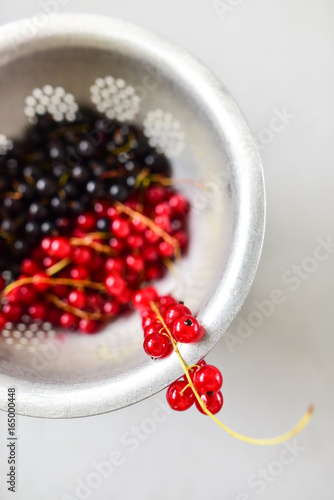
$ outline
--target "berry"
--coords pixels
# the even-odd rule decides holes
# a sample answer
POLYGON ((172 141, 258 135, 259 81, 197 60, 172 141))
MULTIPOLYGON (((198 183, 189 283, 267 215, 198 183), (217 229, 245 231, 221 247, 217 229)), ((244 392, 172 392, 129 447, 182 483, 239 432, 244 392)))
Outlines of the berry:
POLYGON ((4 316, 8 322, 18 323, 20 320, 23 313, 23 309, 21 305, 14 303, 8 302, 10 303, 5 304, 2 309, 2 312, 4 316))
MULTIPOLYGON (((219 391, 211 395, 203 394, 200 397, 203 402, 209 411, 213 414, 214 414, 218 413, 221 409, 223 405, 223 398, 222 393, 219 391)), ((200 405, 196 399, 195 403, 196 407, 201 413, 205 414, 205 413, 200 405)))
POLYGON ((150 302, 155 301, 158 299, 158 295, 156 289, 153 287, 148 287, 144 288, 135 293, 133 299, 134 305, 136 309, 140 310, 151 307, 150 306, 150 302))
POLYGON ((126 288, 126 283, 122 277, 117 273, 115 272, 110 273, 105 280, 105 286, 107 290, 111 295, 118 296, 124 292, 126 288))
POLYGON ((187 314, 191 315, 191 311, 185 306, 182 303, 176 302, 175 303, 170 305, 167 309, 164 316, 164 320, 167 326, 170 326, 174 320, 180 316, 187 314))
POLYGON ((48 274, 41 272, 33 275, 32 280, 32 282, 34 286, 37 291, 43 293, 47 291, 50 287, 50 284, 45 281, 49 279, 48 274))
POLYGON ((74 290, 69 294, 68 299, 69 304, 77 308, 81 309, 85 306, 87 298, 85 292, 81 290, 74 290))
POLYGON ((185 314, 175 319, 172 323, 171 328, 171 332, 176 341, 183 343, 188 343, 196 341, 199 335, 200 328, 198 323, 196 319, 192 316, 188 314, 185 314))
POLYGON ((81 332, 89 334, 95 333, 98 331, 99 327, 98 321, 97 323, 96 321, 89 319, 81 319, 79 322, 79 328, 81 332))
POLYGON ((56 237, 51 240, 50 245, 47 251, 50 256, 55 257, 61 259, 69 257, 71 253, 71 245, 68 239, 63 237, 56 237))
POLYGON ((96 218, 94 214, 90 213, 86 213, 78 216, 77 221, 78 226, 84 230, 86 231, 90 231, 96 228, 96 218))
POLYGON ((187 386, 188 382, 182 380, 178 380, 171 384, 168 389, 166 395, 167 401, 169 405, 173 410, 180 411, 184 411, 190 408, 193 404, 195 400, 195 396, 191 388, 187 386))
POLYGON ((75 266, 77 267, 73 267, 70 271, 70 275, 71 279, 76 280, 85 280, 89 278, 89 272, 87 268, 83 266, 75 266))
POLYGON ((118 238, 119 238, 123 239, 128 237, 130 233, 130 225, 128 221, 119 218, 114 220, 113 221, 111 225, 111 230, 114 235, 118 238))
POLYGON ((93 253, 91 249, 89 247, 83 246, 80 246, 72 248, 71 259, 75 264, 88 265, 91 261, 93 257, 93 253))
POLYGON ((64 328, 71 330, 75 330, 77 328, 78 324, 78 318, 72 314, 71 313, 63 312, 65 313, 61 314, 59 321, 61 326, 64 328))
POLYGON ((37 303, 35 304, 30 306, 28 310, 28 312, 31 318, 35 319, 46 320, 48 315, 48 311, 46 307, 43 303, 37 303))
POLYGON ((143 347, 146 353, 150 356, 154 358, 160 358, 167 354, 169 341, 166 336, 158 333, 152 333, 147 335, 144 340, 143 347))
POLYGON ((0 311, 0 331, 4 329, 7 321, 5 316, 0 311))
POLYGON ((145 337, 153 333, 162 333, 159 331, 161 331, 163 327, 160 322, 159 324, 156 320, 155 322, 151 322, 148 326, 145 327, 144 332, 144 337, 145 337))
POLYGON ((221 373, 215 366, 211 365, 206 365, 199 368, 195 371, 193 379, 194 385, 197 391, 204 394, 211 395, 216 392, 220 390, 222 386, 223 380, 221 373))

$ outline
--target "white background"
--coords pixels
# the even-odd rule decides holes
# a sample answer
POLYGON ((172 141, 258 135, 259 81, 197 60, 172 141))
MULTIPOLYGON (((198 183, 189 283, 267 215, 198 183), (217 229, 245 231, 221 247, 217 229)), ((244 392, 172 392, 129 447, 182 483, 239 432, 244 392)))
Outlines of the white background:
MULTIPOLYGON (((268 209, 266 238, 261 262, 253 287, 240 316, 245 322, 256 309, 254 302, 269 299, 273 289, 280 289, 285 299, 244 341, 238 335, 238 320, 229 330, 241 342, 233 345, 222 340, 207 359, 220 367, 224 376, 225 406, 220 415, 225 423, 246 434, 261 437, 279 434, 294 424, 312 401, 316 406, 315 416, 309 427, 296 438, 294 456, 282 445, 262 449, 236 441, 195 410, 167 415, 156 409, 159 401, 165 401, 163 393, 139 404, 114 413, 85 419, 51 421, 18 417, 18 493, 6 492, 5 475, 5 442, 6 414, 0 414, 0 498, 21 500, 112 499, 165 500, 169 499, 254 500, 258 499, 331 500, 334 494, 333 455, 333 299, 332 290, 334 250, 322 251, 323 262, 310 260, 320 238, 334 238, 333 165, 334 4, 332 0, 221 0, 220 17, 211 0, 170 0, 166 1, 136 0, 63 0, 55 3, 59 11, 87 11, 115 16, 152 28, 190 50, 211 68, 227 86, 245 113, 253 133, 259 139, 266 180, 268 209), (94 481, 94 462, 101 465, 116 449, 122 454, 122 463, 97 487, 85 492, 75 491, 80 481, 94 481), (268 132, 277 110, 291 116, 279 132, 268 132), (145 429, 137 440, 122 443, 122 435, 135 433, 136 426, 145 429), (297 282, 290 280, 295 264, 308 269, 297 282), (152 418, 157 415, 164 420, 152 427, 152 418), (264 469, 267 479, 258 480, 264 469)), ((33 0, 2 0, 0 14, 1 23, 42 12, 41 3, 33 0)))

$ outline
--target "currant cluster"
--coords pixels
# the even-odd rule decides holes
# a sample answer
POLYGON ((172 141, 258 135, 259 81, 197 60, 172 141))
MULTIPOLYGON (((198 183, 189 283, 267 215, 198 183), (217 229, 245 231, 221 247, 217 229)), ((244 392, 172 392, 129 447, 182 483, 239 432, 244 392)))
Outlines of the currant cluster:
POLYGON ((59 234, 68 218, 90 209, 97 200, 116 201, 124 201, 134 192, 140 188, 140 183, 136 182, 138 175, 145 171, 147 175, 156 174, 163 176, 170 176, 170 166, 165 156, 149 146, 147 139, 139 128, 103 118, 96 113, 86 109, 81 109, 75 122, 57 122, 49 115, 40 117, 37 123, 27 129, 24 140, 15 143, 14 148, 5 155, 0 155, 0 274, 4 272, 7 279, 14 279, 18 273, 18 261, 28 255, 31 250, 44 235, 59 234))
MULTIPOLYGON (((190 311, 182 302, 178 302, 170 295, 160 297, 154 287, 147 287, 135 293, 133 298, 134 304, 141 314, 144 333, 144 340, 143 347, 146 353, 154 359, 167 357, 174 351, 178 353, 177 344, 197 342, 204 336, 204 330, 190 311)), ((198 364, 187 368, 187 372, 192 382, 192 388, 186 375, 171 384, 167 391, 167 402, 172 409, 179 411, 187 410, 195 403, 196 408, 202 413, 206 414, 198 399, 200 399, 207 410, 213 414, 219 413, 223 405, 223 397, 221 391, 223 380, 221 373, 215 366, 209 365, 202 359, 198 364)))
MULTIPOLYGON (((96 201, 92 210, 84 212, 77 216, 68 219, 61 229, 61 234, 56 236, 45 236, 37 247, 20 263, 18 281, 10 285, 0 308, 0 330, 7 322, 18 323, 24 315, 29 315, 33 320, 48 321, 55 325, 71 330, 79 330, 85 333, 95 333, 102 324, 120 314, 129 308, 133 296, 143 283, 162 277, 165 271, 164 258, 173 259, 176 254, 184 250, 188 242, 187 227, 188 202, 171 188, 153 184, 145 190, 145 196, 141 201, 141 193, 135 193, 123 204, 119 202, 96 201), (136 210, 140 204, 140 213, 136 210)), ((0 292, 5 289, 5 281, 0 279, 0 292)))

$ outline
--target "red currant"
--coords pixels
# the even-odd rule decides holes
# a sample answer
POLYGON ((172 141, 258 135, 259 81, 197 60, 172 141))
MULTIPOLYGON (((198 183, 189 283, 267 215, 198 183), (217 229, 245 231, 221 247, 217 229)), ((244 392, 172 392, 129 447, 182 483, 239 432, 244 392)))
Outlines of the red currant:
POLYGON ((80 214, 77 219, 77 223, 79 227, 86 231, 90 231, 95 229, 96 225, 96 217, 94 214, 90 213, 86 213, 84 214, 80 214))
POLYGON ((164 316, 164 320, 167 326, 170 326, 173 321, 174 320, 178 317, 182 315, 189 314, 190 316, 191 312, 186 306, 185 306, 181 303, 177 302, 173 303, 167 309, 164 316))
MULTIPOLYGON (((223 405, 223 398, 222 393, 219 391, 211 395, 203 394, 200 397, 209 411, 213 414, 214 414, 218 413, 221 409, 223 405)), ((205 413, 200 405, 196 399, 195 403, 196 407, 201 413, 205 414, 205 413)))
POLYGON ((61 259, 69 257, 71 253, 71 245, 68 239, 63 237, 59 237, 52 239, 49 247, 47 251, 50 256, 55 257, 61 259))
POLYGON ((134 294, 133 300, 135 308, 140 310, 151 307, 150 306, 150 302, 155 301, 158 299, 158 294, 155 288, 153 287, 147 287, 140 290, 134 294))
POLYGON ((98 321, 97 323, 96 321, 89 319, 81 319, 79 322, 79 328, 81 332, 89 334, 95 333, 98 331, 99 327, 98 321))
POLYGON ((71 259, 75 264, 84 265, 88 265, 91 261, 93 257, 93 253, 91 248, 84 246, 77 246, 79 247, 74 247, 72 250, 71 259))
POLYGON ((37 303, 35 304, 30 306, 28 310, 28 312, 31 318, 36 319, 42 320, 46 320, 48 316, 48 311, 46 307, 43 303, 37 303))
POLYGON ((119 219, 114 219, 111 226, 111 229, 114 235, 118 238, 119 238, 123 239, 128 237, 130 233, 130 225, 128 221, 124 220, 125 219, 117 218, 119 219))
POLYGON ((188 382, 181 380, 179 380, 172 383, 169 387, 166 395, 167 401, 170 407, 174 410, 179 411, 183 411, 189 409, 193 404, 195 400, 195 395, 190 387, 185 388, 188 384, 188 382))
POLYGON ((193 379, 194 385, 196 389, 199 393, 205 393, 209 395, 220 390, 222 386, 223 380, 221 372, 215 366, 211 365, 206 365, 201 367, 195 371, 193 379))
POLYGON ((19 322, 21 318, 23 313, 23 309, 21 305, 16 303, 8 303, 3 305, 2 312, 4 316, 8 322, 18 323, 19 322))
POLYGON ((74 330, 78 327, 78 318, 72 314, 67 312, 63 312, 65 313, 62 313, 59 320, 60 324, 62 327, 67 329, 74 330))
POLYGON ((105 286, 108 292, 112 295, 118 296, 124 292, 126 288, 126 283, 122 277, 117 273, 113 272, 109 274, 105 280, 105 286))
POLYGON ((169 347, 169 343, 168 338, 164 335, 157 333, 152 333, 146 336, 144 340, 143 347, 146 353, 150 356, 154 358, 160 358, 164 356, 167 352, 169 347))
POLYGON ((81 290, 74 290, 72 291, 71 291, 68 297, 68 300, 69 304, 77 308, 82 309, 86 304, 87 298, 85 292, 81 290))
POLYGON ((174 320, 171 326, 171 332, 176 341, 183 343, 188 343, 196 341, 199 335, 200 328, 198 323, 196 319, 192 316, 188 314, 186 314, 179 317, 174 320))
POLYGON ((4 329, 5 326, 7 321, 5 315, 0 312, 0 331, 4 329))

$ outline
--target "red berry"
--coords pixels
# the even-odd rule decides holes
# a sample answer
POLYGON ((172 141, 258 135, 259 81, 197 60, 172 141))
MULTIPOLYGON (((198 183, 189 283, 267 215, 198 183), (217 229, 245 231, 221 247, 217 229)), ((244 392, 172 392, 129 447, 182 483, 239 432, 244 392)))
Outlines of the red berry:
POLYGON ((146 192, 146 198, 147 202, 155 206, 156 205, 161 202, 164 201, 166 194, 164 187, 158 185, 154 185, 149 187, 146 192))
POLYGON ((112 295, 118 296, 124 292, 126 288, 126 283, 122 277, 117 273, 115 272, 110 273, 105 280, 105 286, 108 292, 112 295))
POLYGON ((69 294, 68 299, 69 304, 77 308, 82 309, 86 304, 87 297, 86 296, 85 292, 81 290, 74 290, 69 294))
POLYGON ((71 253, 71 245, 68 239, 63 237, 56 237, 58 238, 53 238, 49 247, 47 251, 50 256, 55 257, 61 259, 69 257, 71 253))
POLYGON ((168 217, 172 215, 172 210, 170 206, 167 202, 162 202, 164 203, 160 203, 155 206, 155 211, 156 215, 160 215, 164 214, 168 216, 168 217))
POLYGON ((7 321, 4 315, 0 311, 0 331, 4 329, 5 326, 7 321))
POLYGON ((145 328, 152 324, 157 322, 157 318, 155 314, 153 313, 145 317, 143 317, 142 324, 143 329, 145 330, 145 328))
POLYGON ((90 334, 95 333, 98 331, 100 325, 99 324, 99 323, 93 320, 89 319, 81 319, 79 322, 79 328, 81 332, 90 334))
POLYGON ((46 256, 43 260, 43 266, 44 268, 48 268, 52 266, 57 263, 57 259, 54 258, 49 256, 46 256))
POLYGON ((132 219, 131 224, 135 231, 139 233, 143 233, 147 228, 146 224, 136 217, 132 219))
POLYGON ((182 315, 189 314, 191 314, 191 312, 187 307, 182 304, 178 302, 174 302, 176 303, 172 304, 168 307, 164 316, 164 320, 167 326, 170 326, 173 321, 178 317, 182 315))
POLYGON ((154 223, 162 229, 167 232, 170 233, 172 230, 170 218, 167 214, 160 214, 162 215, 157 215, 154 219, 154 223))
POLYGON ((118 238, 119 238, 123 239, 128 237, 130 233, 130 226, 129 222, 123 219, 119 218, 112 221, 111 229, 114 235, 118 238))
MULTIPOLYGON (((221 409, 223 405, 223 398, 222 393, 219 391, 211 395, 203 394, 200 397, 209 411, 213 414, 214 414, 218 413, 221 409)), ((196 407, 201 413, 205 414, 205 413, 201 407, 197 400, 195 402, 196 407)))
POLYGON ((163 257, 170 258, 174 257, 175 251, 175 247, 170 243, 165 241, 161 241, 163 242, 160 242, 158 248, 159 254, 163 257))
POLYGON ((136 272, 137 273, 139 273, 143 271, 145 266, 145 262, 143 258, 140 256, 128 255, 126 258, 126 264, 128 267, 130 269, 136 272))
POLYGON ((31 276, 41 271, 41 269, 40 267, 34 260, 30 259, 26 258, 28 259, 24 259, 21 264, 21 272, 26 275, 31 276))
POLYGON ((61 326, 64 328, 72 330, 76 329, 78 326, 78 318, 72 314, 70 313, 65 312, 61 314, 59 321, 61 326))
POLYGON ((47 291, 50 287, 51 285, 45 280, 50 280, 50 277, 45 273, 39 272, 41 273, 36 273, 32 278, 32 282, 37 291, 42 292, 42 293, 47 291))
POLYGON ((53 288, 53 293, 57 296, 62 298, 68 295, 68 287, 65 285, 55 285, 53 288))
POLYGON ((160 240, 160 236, 150 229, 146 229, 144 235, 146 240, 149 244, 154 245, 160 240))
POLYGON ((76 280, 85 280, 89 278, 89 274, 88 269, 82 266, 76 266, 78 267, 73 267, 70 271, 70 275, 71 279, 76 280))
POLYGON ((134 235, 130 234, 127 238, 127 244, 132 250, 141 249, 144 245, 144 238, 140 235, 134 235))
POLYGON ((189 212, 190 206, 188 201, 179 194, 176 194, 172 195, 168 202, 173 211, 178 214, 186 214, 189 212))
POLYGON ((22 285, 13 290, 14 293, 16 290, 15 298, 17 301, 23 304, 30 304, 34 302, 36 298, 36 292, 35 288, 31 285, 22 285))
POLYGON ((174 410, 179 411, 183 411, 189 409, 193 404, 195 400, 195 395, 190 387, 185 388, 188 384, 188 382, 181 380, 179 380, 172 383, 169 387, 166 394, 167 401, 170 407, 174 410))
POLYGON ((188 314, 186 314, 179 317, 174 320, 171 326, 171 332, 176 341, 183 343, 188 343, 196 341, 199 335, 200 328, 198 323, 196 319, 192 316, 188 314))
POLYGON ((23 309, 22 306, 16 303, 8 303, 3 305, 2 312, 4 316, 8 322, 18 323, 20 320, 23 313, 23 309))
POLYGON ((144 340, 143 347, 146 353, 150 356, 154 358, 161 358, 167 353, 169 345, 168 338, 164 335, 157 333, 153 333, 146 336, 144 340))
POLYGON ((37 303, 35 304, 30 306, 28 310, 28 312, 31 318, 35 319, 46 320, 48 316, 48 311, 46 307, 43 303, 37 303))
POLYGON ((163 328, 163 325, 160 323, 156 321, 155 322, 151 322, 148 326, 145 327, 144 332, 144 337, 145 337, 153 333, 162 333, 160 332, 163 328))
POLYGON ((90 213, 86 213, 84 214, 80 214, 77 219, 77 223, 80 228, 86 231, 90 231, 95 229, 96 225, 96 217, 94 214, 90 213))
POLYGON ((124 248, 124 242, 117 238, 111 238, 109 241, 109 246, 114 250, 117 252, 121 252, 124 248))
POLYGON ((212 365, 205 365, 196 370, 194 374, 193 380, 196 390, 200 393, 205 393, 209 395, 218 391, 221 389, 223 381, 222 375, 218 368, 212 365))
POLYGON ((72 248, 71 259, 75 264, 84 265, 88 265, 91 261, 93 257, 93 250, 88 247, 83 246, 80 246, 72 248))
POLYGON ((122 259, 118 257, 111 257, 107 259, 105 263, 105 269, 108 274, 111 271, 115 271, 119 273, 121 273, 124 267, 124 263, 122 259))
POLYGON ((120 306, 118 302, 110 300, 106 302, 105 302, 103 306, 103 310, 104 314, 112 316, 114 316, 118 314, 120 310, 120 306))
POLYGON ((154 262, 155 261, 159 258, 159 254, 156 247, 152 245, 153 246, 147 246, 147 247, 143 249, 143 257, 146 261, 150 262, 154 262))
POLYGON ((107 212, 107 216, 111 219, 113 220, 118 213, 115 207, 114 206, 110 206, 109 208, 108 206, 107 212))
POLYGON ((165 268, 160 264, 151 264, 147 266, 146 271, 146 281, 150 281, 155 280, 159 278, 164 274, 165 270, 165 268))
POLYGON ((155 288, 153 287, 147 287, 137 291, 134 295, 133 300, 135 308, 140 310, 151 307, 150 306, 150 302, 155 302, 158 298, 158 294, 155 288))
POLYGON ((133 293, 130 289, 126 288, 125 289, 121 294, 117 296, 117 301, 121 304, 127 305, 131 302, 133 293))

